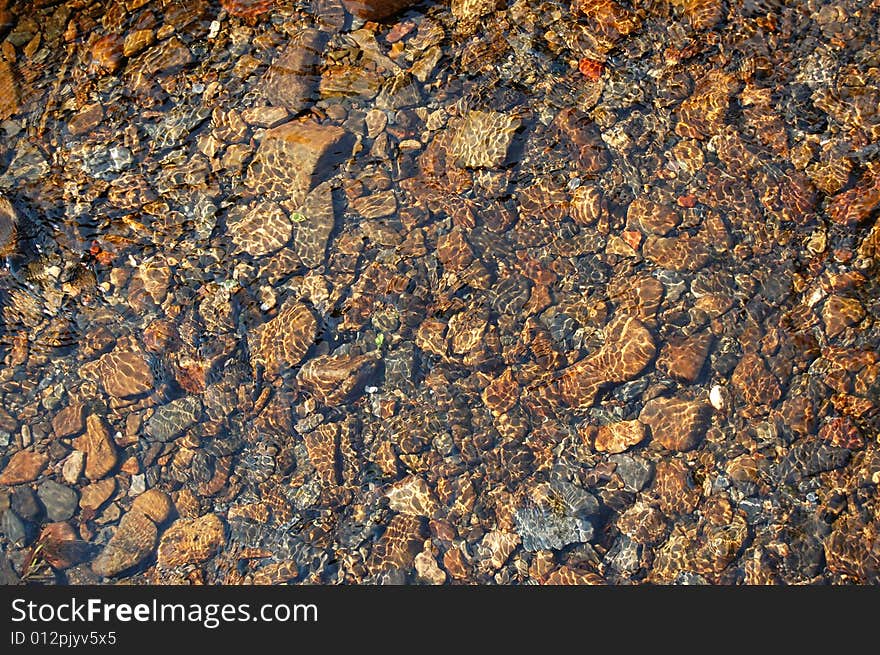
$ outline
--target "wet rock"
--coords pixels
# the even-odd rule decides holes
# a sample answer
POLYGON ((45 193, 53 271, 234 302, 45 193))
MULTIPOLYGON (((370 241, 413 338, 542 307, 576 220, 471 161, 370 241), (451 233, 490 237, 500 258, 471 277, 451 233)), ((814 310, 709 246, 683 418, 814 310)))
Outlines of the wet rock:
POLYGON ((23 545, 26 541, 28 536, 28 531, 27 527, 20 517, 9 508, 4 511, 0 512, 0 534, 3 534, 11 544, 23 545))
POLYGON ((498 530, 493 530, 485 535, 480 545, 481 550, 485 553, 488 567, 493 571, 499 570, 505 563, 521 542, 519 534, 498 530))
POLYGON ((100 124, 104 116, 103 109, 100 103, 93 103, 84 107, 67 122, 68 129, 71 134, 75 136, 80 136, 89 132, 100 124))
POLYGON ((248 20, 253 20, 272 9, 275 4, 275 0, 221 0, 220 5, 232 16, 242 18, 248 20))
POLYGON ((369 219, 385 217, 395 214, 398 206, 395 194, 392 190, 385 191, 371 194, 355 199, 351 204, 351 208, 363 217, 369 219))
POLYGON ((647 236, 642 249, 645 258, 662 268, 677 271, 695 271, 706 265, 710 257, 708 244, 701 235, 693 237, 685 233, 676 237, 660 237, 653 235, 647 236))
POLYGON ((637 319, 627 316, 613 318, 606 328, 605 340, 598 352, 578 362, 564 370, 556 384, 561 397, 571 406, 577 408, 584 408, 592 405, 600 388, 607 384, 627 381, 637 376, 654 357, 656 350, 650 331, 637 319))
POLYGON ((145 514, 135 511, 131 511, 123 516, 116 531, 102 551, 92 563, 91 568, 96 574, 106 577, 115 576, 139 564, 150 555, 155 547, 158 534, 156 526, 145 514))
POLYGON ((380 20, 393 15, 412 5, 417 4, 416 0, 343 0, 343 3, 348 11, 357 17, 369 20, 380 20))
POLYGON ((782 393, 778 380, 768 369, 763 359, 758 353, 748 352, 741 359, 734 370, 731 380, 734 386, 747 403, 758 405, 775 403, 781 397, 782 393))
POLYGON ((593 572, 576 569, 569 566, 562 566, 549 573, 542 584, 556 586, 567 585, 571 586, 598 585, 605 585, 606 581, 599 575, 593 572))
POLYGON ((644 425, 636 420, 618 422, 600 426, 598 430, 594 445, 595 449, 600 452, 621 453, 644 440, 646 434, 644 425))
POLYGON ((660 204, 641 196, 633 200, 627 210, 627 220, 630 227, 637 228, 648 234, 663 236, 667 234, 677 226, 680 220, 676 211, 670 206, 660 204))
POLYGON ((18 112, 20 105, 20 98, 18 85, 11 64, 0 58, 0 120, 4 120, 18 112))
POLYGON ((86 456, 85 475, 91 480, 96 480, 104 477, 116 466, 117 460, 116 445, 111 437, 110 432, 100 417, 96 415, 90 415, 87 419, 87 430, 85 435, 74 440, 73 445, 78 450, 84 452, 86 456))
POLYGON ((293 248, 297 256, 305 267, 312 269, 319 267, 325 262, 328 243, 335 226, 335 212, 332 195, 332 190, 329 183, 321 183, 310 192, 302 204, 292 216, 293 220, 293 248))
POLYGON ((144 394, 153 389, 154 383, 153 374, 142 352, 129 340, 116 346, 113 350, 103 355, 96 361, 83 366, 81 371, 88 377, 93 371, 108 394, 117 398, 125 398, 144 394))
POLYGON ((198 421, 202 411, 202 402, 197 396, 187 396, 171 402, 156 409, 152 416, 147 421, 145 427, 145 433, 154 439, 160 441, 170 441, 181 434, 198 421))
POLYGON ((248 338, 251 355, 251 362, 254 367, 260 365, 264 366, 268 375, 274 376, 289 368, 297 365, 311 346, 317 334, 317 323, 315 317, 306 306, 298 302, 288 302, 274 318, 253 330, 248 338))
POLYGON ((116 488, 116 482, 114 478, 107 478, 84 486, 81 491, 80 506, 83 510, 90 510, 95 511, 108 500, 113 494, 116 488))
POLYGON ((226 543, 225 528, 220 518, 214 514, 208 514, 196 519, 178 519, 163 534, 157 552, 157 562, 159 566, 166 569, 189 564, 198 564, 212 558, 226 543))
POLYGON ((46 480, 38 486, 37 494, 45 509, 47 517, 52 521, 65 521, 71 518, 76 511, 79 499, 78 493, 74 489, 51 480, 46 480))
POLYGON ((270 103, 284 107, 295 115, 302 112, 317 100, 317 88, 322 53, 327 41, 327 35, 318 30, 308 28, 300 31, 293 37, 275 62, 268 69, 262 84, 263 93, 270 103))
POLYGON ((463 21, 474 21, 490 13, 496 9, 498 5, 498 0, 453 0, 450 7, 453 16, 463 21))
POLYGON ((466 116, 462 124, 456 132, 451 145, 451 153, 457 166, 472 168, 481 167, 496 168, 502 166, 507 157, 507 153, 515 133, 522 123, 518 117, 499 112, 483 111, 471 111, 466 116))
MULTIPOLYGON (((189 49, 178 37, 173 36, 146 50, 135 59, 139 65, 139 71, 145 80, 153 80, 160 75, 171 74, 192 63, 193 57, 189 49)), ((123 48, 120 47, 120 55, 123 48)))
POLYGON ((426 549, 419 553, 414 560, 414 565, 418 577, 430 584, 437 585, 441 585, 446 582, 447 576, 446 572, 440 568, 435 557, 431 554, 430 550, 426 549))
POLYGON ((872 162, 860 178, 856 186, 833 197, 828 206, 828 214, 835 223, 845 225, 853 225, 863 222, 880 204, 880 163, 872 162))
POLYGON ((242 110, 241 117, 248 125, 265 128, 273 128, 287 121, 289 117, 289 112, 283 107, 265 106, 253 107, 242 110))
POLYGON ((426 536, 426 532, 422 519, 413 516, 398 514, 390 519, 387 527, 373 547, 369 557, 368 565, 372 571, 385 571, 409 567, 420 550, 426 536))
POLYGON ((42 511, 35 492, 30 486, 23 486, 15 487, 12 493, 11 498, 11 508, 18 516, 28 521, 34 521, 38 519, 42 511))
POLYGON ((712 333, 705 332, 683 339, 671 340, 664 345, 657 361, 657 367, 672 377, 687 383, 694 383, 699 376, 709 352, 713 340, 712 333))
POLYGON ((78 450, 74 450, 65 460, 62 467, 62 476, 65 482, 72 485, 76 484, 83 472, 85 463, 85 454, 78 450))
POLYGON ((520 385, 514 374, 513 369, 508 368, 488 384, 482 393, 482 399, 493 415, 498 416, 502 415, 509 411, 517 403, 520 392, 520 385))
POLYGON ((319 88, 319 94, 321 98, 347 97, 359 97, 363 99, 370 99, 376 96, 383 82, 383 78, 377 71, 367 70, 360 66, 340 65, 326 68, 321 77, 319 88))
POLYGON ((780 480, 789 483, 794 483, 805 477, 809 477, 821 472, 837 469, 843 466, 849 461, 851 453, 848 449, 834 446, 820 439, 812 438, 800 439, 796 444, 792 446, 788 453, 778 465, 778 476, 780 480))
POLYGON ((386 492, 390 508, 398 513, 432 518, 438 509, 438 504, 430 488, 422 477, 411 475, 391 485, 386 492))
POLYGON ((853 298, 849 298, 836 295, 831 295, 826 299, 821 312, 827 337, 832 338, 836 337, 848 327, 855 325, 865 317, 865 311, 860 302, 853 298))
POLYGON ((33 481, 37 478, 46 466, 49 460, 47 455, 29 450, 21 450, 12 455, 5 467, 0 475, 0 484, 9 486, 33 481))
POLYGON ((337 356, 322 356, 309 360, 299 371, 297 378, 301 386, 309 391, 319 400, 329 405, 336 405, 347 401, 353 393, 359 390, 373 372, 377 362, 375 354, 354 356, 347 355, 337 356))
POLYGON ((666 519, 661 511, 643 502, 639 501, 620 515, 617 521, 618 528, 635 542, 640 544, 651 545, 659 542, 666 536, 667 526, 666 519))
POLYGON ((650 461, 644 458, 628 454, 618 454, 609 456, 609 461, 616 465, 615 473, 620 477, 624 484, 624 489, 631 492, 637 492, 642 490, 651 481, 654 471, 654 466, 650 461))
POLYGON ((342 128, 330 125, 321 125, 313 121, 286 123, 267 131, 249 167, 245 183, 255 193, 270 199, 287 200, 296 206, 301 204, 310 190, 333 172, 334 167, 350 155, 352 147, 350 135, 342 128))
POLYGON ((18 217, 15 209, 11 201, 0 193, 0 256, 5 256, 12 253, 16 244, 16 238, 18 217))
POLYGON ((58 411, 52 420, 52 424, 53 432, 56 438, 68 438, 80 434, 85 428, 85 406, 77 401, 58 411))
POLYGON ((683 451, 692 449, 702 440, 708 427, 711 406, 700 401, 677 398, 654 398, 646 403, 639 416, 640 421, 650 426, 652 438, 668 450, 683 451))
POLYGON ((254 257, 259 257, 273 253, 280 249, 289 242, 293 231, 293 224, 284 210, 277 204, 273 202, 259 202, 252 205, 240 219, 228 222, 228 228, 229 232, 238 252, 244 252, 254 257))

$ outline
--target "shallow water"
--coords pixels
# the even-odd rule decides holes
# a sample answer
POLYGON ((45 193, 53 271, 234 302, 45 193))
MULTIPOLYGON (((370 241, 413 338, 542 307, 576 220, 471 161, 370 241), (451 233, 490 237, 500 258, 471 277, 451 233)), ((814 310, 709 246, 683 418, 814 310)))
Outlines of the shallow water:
POLYGON ((876 583, 880 572, 878 319, 880 76, 878 3, 688 0, 422 3, 370 22, 350 14, 339 0, 304 2, 0 2, 0 357, 0 567, 5 582, 91 583, 112 581, 243 583, 715 584, 876 583))

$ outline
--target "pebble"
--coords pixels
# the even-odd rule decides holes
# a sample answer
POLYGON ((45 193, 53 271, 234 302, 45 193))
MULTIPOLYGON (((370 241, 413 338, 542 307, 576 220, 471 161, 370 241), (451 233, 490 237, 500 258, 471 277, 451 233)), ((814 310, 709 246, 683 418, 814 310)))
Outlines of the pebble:
POLYGON ((10 509, 7 510, 0 512, 0 531, 10 543, 21 546, 26 542, 28 533, 27 527, 20 517, 10 509))
POLYGON ((27 521, 35 521, 42 512, 36 493, 30 486, 23 485, 15 488, 12 493, 11 498, 11 508, 17 515, 27 521))
POLYGON ((66 458, 62 467, 62 475, 65 481, 69 484, 74 485, 78 482, 79 478, 83 471, 85 462, 85 456, 83 452, 76 450, 66 458))
POLYGON ((700 401, 677 398, 655 398, 646 403, 639 416, 640 421, 650 426, 652 439, 668 450, 675 451, 684 451, 693 449, 704 437, 708 426, 707 405, 700 401))
POLYGON ((108 500, 112 496, 116 489, 116 483, 115 479, 111 477, 96 481, 83 487, 81 491, 80 506, 83 510, 90 510, 95 511, 108 500))

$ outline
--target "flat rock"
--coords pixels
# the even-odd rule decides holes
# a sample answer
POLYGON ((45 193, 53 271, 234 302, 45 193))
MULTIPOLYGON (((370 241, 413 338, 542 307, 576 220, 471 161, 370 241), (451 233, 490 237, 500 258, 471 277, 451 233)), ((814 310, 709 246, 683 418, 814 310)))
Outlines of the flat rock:
POLYGON ((51 480, 45 480, 38 487, 37 494, 45 509, 47 517, 52 521, 66 521, 72 517, 78 506, 79 496, 75 489, 51 480))
POLYGON ((130 339, 125 344, 121 344, 95 361, 83 366, 84 374, 94 371, 105 391, 110 395, 117 398, 126 398, 144 394, 153 389, 155 380, 143 353, 139 350, 130 348, 130 339))
POLYGON ((372 373, 376 364, 376 357, 371 354, 355 356, 348 355, 336 356, 322 356, 309 360, 299 371, 297 379, 303 387, 309 391, 318 399, 328 405, 333 405, 345 402, 372 373))
POLYGON ((623 452, 644 440, 646 434, 644 425, 637 420, 621 421, 599 426, 594 446, 597 451, 615 454, 623 452))
POLYGON ((76 439, 73 443, 74 447, 86 454, 85 475, 91 480, 96 480, 104 477, 116 466, 117 460, 116 446, 107 427, 99 416, 92 414, 87 419, 86 434, 76 439))
POLYGON ((659 369, 665 372, 671 377, 692 384, 697 380, 707 357, 713 341, 713 336, 709 331, 699 334, 669 342, 664 345, 658 358, 657 365, 659 369))
POLYGON ((306 306, 298 302, 288 302, 274 318, 253 330, 249 337, 249 343, 252 365, 263 365, 268 375, 275 376, 284 370, 297 365, 311 346, 317 334, 317 323, 315 317, 306 306))
POLYGON ((136 511, 144 513, 154 522, 158 525, 164 522, 170 515, 173 508, 173 504, 169 495, 162 491, 157 489, 151 489, 146 491, 137 497, 132 504, 131 511, 136 511))
POLYGON ((89 132, 100 124, 104 116, 103 108, 100 103, 92 103, 84 107, 68 121, 67 127, 69 132, 75 136, 80 136, 89 132))
POLYGON ((52 420, 52 424, 53 432, 56 438, 67 438, 75 436, 81 433, 85 428, 85 408, 83 403, 74 402, 58 411, 52 420))
POLYGON ((5 256, 12 253, 15 250, 16 242, 18 215, 11 201, 0 193, 0 256, 5 256))
POLYGON ((114 576, 137 565, 150 555, 155 547, 158 534, 156 526, 143 512, 128 512, 122 519, 116 531, 101 553, 95 559, 92 563, 92 569, 96 574, 106 577, 114 576))
POLYGON ((826 335, 830 338, 834 338, 847 328, 856 324, 864 318, 865 311, 862 305, 857 299, 835 295, 831 295, 826 299, 821 313, 825 328, 826 335))
POLYGON ((352 201, 351 208, 363 217, 369 219, 390 216, 397 212, 398 205, 393 189, 362 196, 352 201))
POLYGON ((316 29, 307 28, 300 31, 290 40, 279 57, 268 69, 263 80, 262 87, 263 93, 269 102, 277 106, 282 106, 294 114, 302 112, 314 103, 318 97, 317 87, 320 75, 321 56, 327 41, 327 35, 316 29))
POLYGON ((743 355, 733 372, 731 379, 734 386, 746 402, 753 405, 772 404, 781 398, 782 392, 778 379, 769 371, 763 359, 759 354, 750 351, 743 355))
POLYGON ((437 502, 430 488, 425 480, 419 476, 410 475, 390 486, 386 493, 389 503, 389 507, 396 512, 418 516, 433 517, 438 508, 437 502))
POLYGON ((87 510, 95 511, 108 500, 113 494, 116 488, 116 482, 115 478, 104 478, 106 479, 96 481, 82 488, 79 504, 82 509, 87 510))
POLYGON ((333 173, 334 168, 351 154, 353 142, 349 133, 341 127, 319 124, 311 120, 297 122, 288 122, 267 131, 249 167, 245 183, 253 191, 264 198, 286 200, 296 206, 302 203, 311 189, 333 173))
POLYGON ((704 402, 677 398, 654 398, 646 403, 639 416, 640 421, 650 426, 652 438, 669 451, 684 451, 692 449, 702 440, 708 428, 711 406, 704 402))
POLYGON ((571 406, 577 408, 585 408, 592 405, 600 388, 607 384, 627 381, 637 376, 655 356, 656 348, 652 335, 642 322, 634 317, 623 315, 611 320, 605 330, 605 340, 599 351, 577 362, 563 371, 556 382, 556 389, 563 399, 571 406))
POLYGON ((293 215, 293 249, 303 265, 310 269, 319 267, 325 262, 328 242, 335 226, 335 213, 330 183, 325 182, 317 186, 308 194, 303 203, 293 215))
POLYGON ((219 517, 214 514, 207 514, 197 519, 178 519, 164 533, 158 548, 157 561, 159 566, 165 568, 171 568, 187 564, 197 564, 208 560, 226 544, 225 527, 219 517))
POLYGON ((21 450, 14 454, 9 460, 0 476, 0 484, 9 486, 33 481, 37 478, 47 465, 48 461, 47 455, 29 450, 21 450))
POLYGON ((455 134, 450 147, 456 166, 469 168, 482 167, 496 168, 502 166, 507 157, 507 153, 515 133, 522 123, 519 118, 505 113, 488 111, 470 111, 455 134))
POLYGON ((261 257, 277 251, 289 242, 293 231, 293 224, 285 211, 275 202, 257 202, 249 207, 239 220, 232 220, 227 223, 229 232, 238 252, 243 252, 255 257, 261 257))
POLYGON ((18 85, 12 68, 9 62, 0 58, 0 120, 5 120, 17 112, 20 106, 20 98, 18 85))
POLYGON ((152 416, 148 420, 145 427, 146 434, 156 440, 163 441, 168 441, 175 438, 197 422, 202 410, 201 400, 195 396, 187 396, 173 401, 156 409, 152 416))
POLYGON ((710 256, 708 244, 701 235, 693 236, 683 234, 675 237, 662 237, 651 235, 647 237, 642 249, 645 258, 662 268, 677 271, 695 271, 703 267, 708 261, 710 256))

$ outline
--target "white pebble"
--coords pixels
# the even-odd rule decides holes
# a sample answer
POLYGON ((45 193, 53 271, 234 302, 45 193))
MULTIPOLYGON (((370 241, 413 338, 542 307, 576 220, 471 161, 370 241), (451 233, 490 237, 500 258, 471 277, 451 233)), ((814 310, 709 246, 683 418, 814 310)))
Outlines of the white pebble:
POLYGON ((717 410, 723 409, 724 405, 724 401, 721 386, 716 384, 711 388, 709 395, 709 399, 712 406, 717 410))
POLYGON ((221 26, 220 21, 215 20, 211 22, 209 29, 208 39, 213 39, 217 37, 219 33, 221 26))

